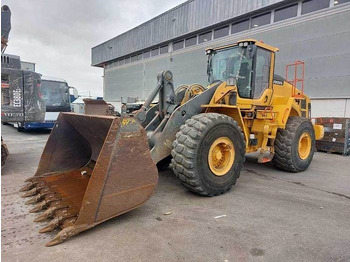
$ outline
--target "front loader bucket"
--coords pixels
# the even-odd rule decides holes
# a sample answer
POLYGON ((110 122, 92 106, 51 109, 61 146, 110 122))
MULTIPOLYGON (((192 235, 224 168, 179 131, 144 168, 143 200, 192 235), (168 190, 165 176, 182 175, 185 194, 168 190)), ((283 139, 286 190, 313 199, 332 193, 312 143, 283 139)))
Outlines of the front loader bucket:
POLYGON ((51 246, 62 242, 68 238, 88 229, 100 223, 136 208, 143 204, 153 193, 157 184, 158 176, 156 166, 152 160, 145 131, 135 119, 130 117, 120 118, 108 116, 89 116, 70 113, 61 113, 51 133, 44 150, 35 176, 27 180, 27 184, 20 190, 24 192, 23 197, 32 197, 26 204, 36 204, 30 212, 44 211, 33 221, 37 222, 51 219, 47 226, 41 229, 41 233, 52 231, 56 228, 63 229, 46 246, 51 246))

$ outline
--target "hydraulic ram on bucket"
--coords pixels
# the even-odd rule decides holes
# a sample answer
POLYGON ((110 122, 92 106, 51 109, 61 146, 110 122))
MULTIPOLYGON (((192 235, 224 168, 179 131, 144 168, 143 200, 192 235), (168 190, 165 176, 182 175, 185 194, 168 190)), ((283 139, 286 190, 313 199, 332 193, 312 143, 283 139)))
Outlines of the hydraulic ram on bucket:
POLYGON ((60 243, 66 239, 109 219, 136 208, 141 205, 151 196, 157 185, 158 177, 156 166, 152 160, 145 130, 135 119, 130 117, 120 118, 105 116, 89 116, 70 113, 61 113, 49 138, 41 158, 38 169, 34 177, 28 179, 28 184, 20 190, 26 192, 23 197, 33 197, 26 203, 36 205, 30 212, 45 211, 35 219, 36 222, 52 219, 47 226, 41 229, 41 233, 51 231, 59 227, 63 229, 46 246, 50 246, 60 243))

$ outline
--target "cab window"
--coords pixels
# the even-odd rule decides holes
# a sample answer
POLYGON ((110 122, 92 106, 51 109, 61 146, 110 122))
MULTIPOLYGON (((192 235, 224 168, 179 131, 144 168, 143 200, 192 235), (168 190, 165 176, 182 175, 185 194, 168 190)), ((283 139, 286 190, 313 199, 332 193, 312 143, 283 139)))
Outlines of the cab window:
POLYGON ((269 86, 270 72, 271 52, 260 48, 257 49, 256 57, 255 72, 254 87, 253 98, 255 99, 260 98, 262 94, 269 86))
POLYGON ((251 98, 252 85, 251 80, 251 75, 253 62, 251 57, 247 53, 249 52, 246 47, 240 47, 236 46, 236 47, 226 49, 218 51, 215 51, 211 59, 210 69, 209 76, 209 82, 212 83, 216 81, 225 81, 229 78, 232 77, 237 79, 237 85, 239 96, 243 98, 251 98))

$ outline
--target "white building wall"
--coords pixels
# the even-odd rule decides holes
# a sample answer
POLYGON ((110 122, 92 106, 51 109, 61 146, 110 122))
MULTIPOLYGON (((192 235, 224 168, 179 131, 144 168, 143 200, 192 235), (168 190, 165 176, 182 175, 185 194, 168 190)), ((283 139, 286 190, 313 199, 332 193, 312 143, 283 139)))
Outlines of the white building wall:
POLYGON ((345 117, 350 118, 350 99, 312 99, 311 112, 313 118, 322 117, 345 117))

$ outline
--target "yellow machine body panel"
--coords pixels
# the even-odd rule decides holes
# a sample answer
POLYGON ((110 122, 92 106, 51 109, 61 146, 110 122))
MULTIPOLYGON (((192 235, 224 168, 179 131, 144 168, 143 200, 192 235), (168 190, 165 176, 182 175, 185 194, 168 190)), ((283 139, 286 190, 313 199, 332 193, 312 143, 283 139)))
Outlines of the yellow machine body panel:
MULTIPOLYGON (((284 129, 290 116, 298 116, 310 118, 311 106, 310 98, 290 83, 284 79, 274 80, 275 58, 275 53, 279 49, 252 39, 245 39, 234 44, 212 49, 207 49, 207 53, 223 50, 235 47, 247 42, 252 43, 259 48, 270 52, 270 64, 268 70, 269 79, 266 87, 258 98, 251 98, 241 97, 236 82, 229 78, 219 86, 213 96, 209 104, 201 106, 206 108, 206 112, 212 112, 221 113, 230 116, 235 119, 243 131, 246 142, 246 153, 253 152, 260 150, 261 156, 266 152, 270 152, 273 154, 274 150, 273 143, 277 133, 278 129, 284 129), (257 143, 253 144, 249 143, 251 137, 257 138, 257 143), (230 102, 230 97, 235 97, 235 104, 230 102)), ((323 136, 323 126, 314 124, 315 138, 320 140, 323 136)), ((263 161, 261 158, 259 162, 263 161)))

